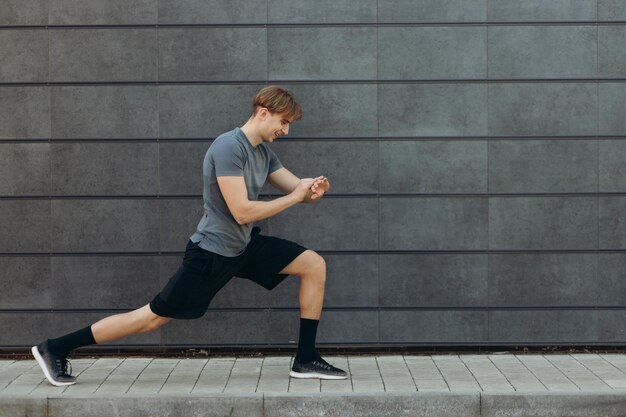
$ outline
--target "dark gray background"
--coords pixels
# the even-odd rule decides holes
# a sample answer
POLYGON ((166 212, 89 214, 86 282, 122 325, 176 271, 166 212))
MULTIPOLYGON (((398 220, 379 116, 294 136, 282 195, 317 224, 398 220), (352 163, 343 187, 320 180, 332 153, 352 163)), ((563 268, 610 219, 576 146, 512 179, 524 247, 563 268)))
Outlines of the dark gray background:
MULTIPOLYGON (((292 239, 323 253, 329 272, 326 302, 318 339, 325 345, 626 345, 626 3, 622 0, 357 0, 136 0, 0 0, 0 348, 21 347, 86 325, 110 313, 146 304, 178 266, 183 248, 201 215, 201 162, 212 137, 246 121, 251 95, 264 84, 279 83, 296 93, 306 116, 273 146, 286 166, 300 176, 328 175, 332 192, 316 205, 296 207, 262 224, 264 232, 292 239)), ((210 312, 201 320, 173 323, 152 334, 127 339, 115 345, 166 346, 286 346, 298 339, 297 278, 270 293, 243 280, 235 280, 217 297, 210 312)))

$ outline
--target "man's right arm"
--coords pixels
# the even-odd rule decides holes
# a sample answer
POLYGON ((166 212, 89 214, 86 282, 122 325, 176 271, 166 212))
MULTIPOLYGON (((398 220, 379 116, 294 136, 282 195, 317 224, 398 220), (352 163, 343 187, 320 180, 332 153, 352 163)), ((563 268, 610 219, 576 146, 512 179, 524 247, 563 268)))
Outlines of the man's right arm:
POLYGON ((225 201, 232 215, 239 224, 246 224, 255 222, 269 218, 283 211, 292 206, 304 201, 308 191, 317 179, 302 179, 291 193, 276 199, 269 201, 252 201, 248 199, 247 190, 243 176, 218 176, 217 181, 225 201))

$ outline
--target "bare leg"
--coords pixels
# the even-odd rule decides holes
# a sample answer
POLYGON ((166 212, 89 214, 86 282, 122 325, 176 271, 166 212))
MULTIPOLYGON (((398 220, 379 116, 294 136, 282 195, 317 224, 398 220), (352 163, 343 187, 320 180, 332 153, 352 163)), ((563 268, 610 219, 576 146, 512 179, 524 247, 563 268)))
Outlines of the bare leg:
POLYGON ((162 317, 157 315, 151 311, 149 305, 145 306, 130 312, 109 316, 93 324, 91 328, 94 338, 97 343, 101 343, 113 341, 130 335, 154 331, 171 320, 170 318, 162 317))
POLYGON ((301 318, 319 320, 323 304, 326 279, 326 265, 324 259, 312 250, 307 250, 300 255, 281 271, 282 274, 299 275, 301 279, 299 297, 301 318))
POLYGON ((292 378, 346 379, 349 375, 344 371, 329 364, 323 360, 315 348, 315 340, 323 303, 326 278, 326 265, 323 258, 311 250, 306 250, 286 267, 281 272, 300 276, 301 280, 299 297, 301 318, 300 319, 300 332, 296 356, 290 374, 292 378))

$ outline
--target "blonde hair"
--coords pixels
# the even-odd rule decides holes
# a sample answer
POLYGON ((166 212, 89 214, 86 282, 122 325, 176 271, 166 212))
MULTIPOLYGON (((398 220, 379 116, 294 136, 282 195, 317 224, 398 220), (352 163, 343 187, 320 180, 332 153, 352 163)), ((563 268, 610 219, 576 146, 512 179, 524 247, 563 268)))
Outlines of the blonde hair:
POLYGON ((260 107, 265 107, 272 113, 285 113, 286 117, 290 118, 293 120, 299 120, 302 116, 302 112, 301 107, 290 92, 275 85, 271 85, 263 88, 256 93, 252 100, 252 116, 255 116, 260 107))

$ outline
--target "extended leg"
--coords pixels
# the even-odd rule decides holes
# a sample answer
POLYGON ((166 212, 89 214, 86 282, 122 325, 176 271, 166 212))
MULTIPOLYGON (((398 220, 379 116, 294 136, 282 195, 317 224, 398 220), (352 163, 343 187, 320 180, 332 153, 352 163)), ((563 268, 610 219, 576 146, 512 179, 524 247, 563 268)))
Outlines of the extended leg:
POLYGON ((151 311, 149 304, 136 310, 130 312, 109 316, 93 324, 91 328, 96 343, 103 343, 113 341, 130 335, 154 331, 171 320, 170 318, 162 317, 157 315, 151 311))
POLYGON ((49 382, 54 385, 58 386, 73 385, 77 379, 69 374, 67 356, 70 351, 79 347, 88 345, 116 340, 129 335, 147 332, 155 330, 170 320, 169 318, 161 317, 153 313, 148 305, 130 312, 107 317, 88 327, 55 339, 45 341, 30 349, 49 382))

